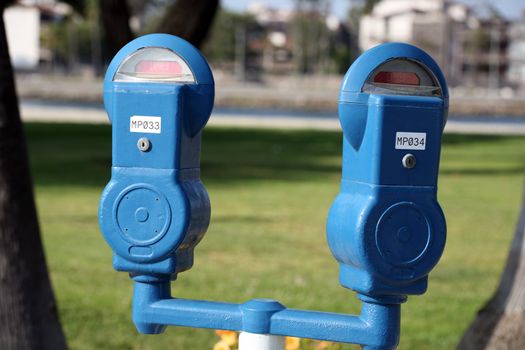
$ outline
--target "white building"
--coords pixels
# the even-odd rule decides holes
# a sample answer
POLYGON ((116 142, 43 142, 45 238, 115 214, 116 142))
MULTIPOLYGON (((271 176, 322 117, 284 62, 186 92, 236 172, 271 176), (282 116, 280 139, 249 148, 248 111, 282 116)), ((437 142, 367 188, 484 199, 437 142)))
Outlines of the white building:
POLYGON ((360 50, 366 50, 372 47, 385 42, 406 42, 415 44, 431 54, 440 65, 448 79, 450 84, 454 85, 461 82, 463 45, 465 29, 472 20, 470 8, 465 5, 446 0, 383 0, 376 5, 371 14, 364 16, 360 22, 359 39, 360 50))
POLYGON ((15 6, 7 8, 4 12, 4 24, 5 24, 9 50, 12 63, 15 69, 21 69, 28 70, 37 68, 40 56, 40 13, 39 9, 35 7, 15 6))
POLYGON ((37 68, 44 52, 40 44, 41 26, 46 19, 52 18, 56 19, 65 17, 72 13, 71 6, 56 0, 20 0, 13 6, 9 7, 4 10, 4 21, 11 60, 15 69, 32 70, 37 68))
POLYGON ((508 51, 509 67, 507 74, 508 81, 517 86, 525 90, 525 16, 520 20, 511 25, 509 33, 510 38, 510 42, 508 51))

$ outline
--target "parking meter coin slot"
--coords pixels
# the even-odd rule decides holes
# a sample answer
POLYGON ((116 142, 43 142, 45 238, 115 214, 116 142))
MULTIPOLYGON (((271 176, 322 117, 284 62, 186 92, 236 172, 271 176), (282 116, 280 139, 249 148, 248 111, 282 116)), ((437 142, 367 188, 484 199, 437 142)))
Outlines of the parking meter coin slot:
POLYGON ((171 84, 178 83, 183 84, 196 83, 194 75, 188 65, 183 58, 167 48, 155 47, 148 47, 139 49, 124 60, 118 68, 112 81, 119 82, 138 82, 167 83, 171 84))

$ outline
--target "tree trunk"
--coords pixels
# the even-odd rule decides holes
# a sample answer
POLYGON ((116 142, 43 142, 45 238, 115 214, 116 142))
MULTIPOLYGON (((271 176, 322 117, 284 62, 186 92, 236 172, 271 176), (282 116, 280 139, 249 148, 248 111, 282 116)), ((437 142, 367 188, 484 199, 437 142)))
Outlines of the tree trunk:
POLYGON ((18 104, 14 82, 14 76, 9 56, 3 16, 0 16, 0 349, 5 350, 47 349, 60 350, 67 348, 59 320, 49 277, 40 236, 25 143, 25 139, 19 115, 18 104))
POLYGON ((478 313, 476 318, 464 334, 457 348, 459 350, 508 349, 506 350, 525 349, 525 258, 525 212, 525 192, 524 194, 520 215, 505 267, 498 288, 493 296, 478 313))
POLYGON ((177 0, 168 8, 158 29, 159 32, 173 34, 183 38, 197 47, 201 47, 208 33, 219 6, 219 0, 177 0))
POLYGON ((99 0, 100 14, 104 31, 107 51, 105 57, 110 60, 121 48, 133 39, 133 34, 129 24, 130 16, 130 10, 127 0, 99 0))

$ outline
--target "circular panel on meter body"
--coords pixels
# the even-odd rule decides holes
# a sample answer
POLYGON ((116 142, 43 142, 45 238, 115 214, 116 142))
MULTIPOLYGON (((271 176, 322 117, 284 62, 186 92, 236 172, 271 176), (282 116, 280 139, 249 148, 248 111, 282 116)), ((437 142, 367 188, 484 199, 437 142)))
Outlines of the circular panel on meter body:
POLYGON ((382 257, 391 264, 397 266, 404 266, 412 264, 416 262, 424 256, 431 242, 432 234, 430 226, 427 217, 414 203, 408 202, 400 202, 387 208, 380 218, 376 228, 376 245, 382 257))
POLYGON ((115 202, 114 211, 114 218, 122 237, 128 242, 134 245, 150 245, 160 240, 169 228, 171 220, 171 212, 169 204, 165 197, 156 190, 153 186, 143 185, 137 185, 124 189, 115 202))

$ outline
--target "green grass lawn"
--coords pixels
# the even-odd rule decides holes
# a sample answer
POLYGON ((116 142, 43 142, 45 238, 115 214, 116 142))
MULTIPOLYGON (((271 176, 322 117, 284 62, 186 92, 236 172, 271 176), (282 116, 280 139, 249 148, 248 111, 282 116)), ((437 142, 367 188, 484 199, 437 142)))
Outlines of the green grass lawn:
MULTIPOLYGON (((330 204, 338 192, 340 173, 341 134, 328 132, 233 130, 208 128, 204 134, 202 176, 212 200, 212 221, 207 234, 196 250, 195 267, 181 275, 173 285, 173 295, 179 297, 241 302, 258 297, 275 298, 290 307, 352 313, 359 312, 359 303, 354 293, 339 286, 337 279, 338 268, 328 249, 325 238, 325 221, 330 204)), ((112 271, 110 250, 99 232, 97 221, 97 205, 101 191, 109 179, 111 159, 110 126, 29 124, 26 128, 45 248, 64 329, 71 349, 210 349, 217 339, 212 331, 171 327, 164 335, 138 336, 131 322, 132 285, 126 274, 112 271)), ((494 290, 503 266, 519 209, 525 160, 525 137, 445 136, 438 196, 448 219, 448 242, 443 258, 431 275, 428 293, 420 297, 411 297, 403 307, 400 349, 452 349, 478 309, 494 290)))

